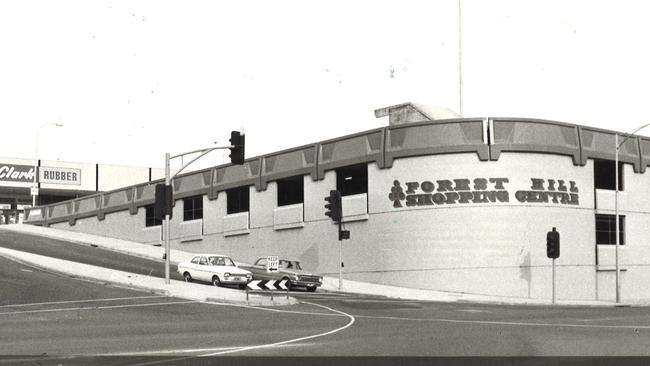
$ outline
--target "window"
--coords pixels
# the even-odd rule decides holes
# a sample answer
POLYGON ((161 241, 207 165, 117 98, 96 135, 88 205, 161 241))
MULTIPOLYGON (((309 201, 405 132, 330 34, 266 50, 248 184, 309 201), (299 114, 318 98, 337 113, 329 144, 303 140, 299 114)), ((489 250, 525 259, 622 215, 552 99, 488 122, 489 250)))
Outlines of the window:
POLYGON ((198 257, 194 257, 191 261, 191 263, 196 264, 198 264, 200 259, 200 257, 196 256, 198 257))
MULTIPOLYGON (((594 160, 594 184, 596 189, 600 189, 615 190, 615 161, 607 160, 594 160)), ((619 162, 619 190, 623 190, 623 163, 619 162)))
POLYGON ((194 220, 198 219, 202 219, 203 215, 203 196, 192 196, 194 197, 184 198, 183 201, 183 213, 184 217, 183 220, 186 221, 194 220))
MULTIPOLYGON (((615 234, 616 230, 615 219, 615 215, 596 215, 596 244, 615 244, 616 238, 615 234)), ((625 216, 619 215, 619 244, 624 245, 625 243, 625 216)))
POLYGON ((368 192, 368 183, 367 164, 357 165, 336 169, 337 181, 337 188, 341 193, 342 196, 352 195, 366 193, 368 192))
POLYGON ((303 176, 298 176, 279 180, 277 182, 277 205, 282 206, 303 203, 304 201, 303 176))
POLYGON ((162 225, 162 220, 159 220, 155 218, 154 209, 154 205, 150 205, 145 207, 145 226, 148 227, 157 226, 162 225))
POLYGON ((227 190, 227 214, 232 214, 249 211, 249 186, 244 186, 227 190))
POLYGON ((199 264, 200 265, 208 265, 208 261, 207 261, 206 257, 200 257, 199 264))

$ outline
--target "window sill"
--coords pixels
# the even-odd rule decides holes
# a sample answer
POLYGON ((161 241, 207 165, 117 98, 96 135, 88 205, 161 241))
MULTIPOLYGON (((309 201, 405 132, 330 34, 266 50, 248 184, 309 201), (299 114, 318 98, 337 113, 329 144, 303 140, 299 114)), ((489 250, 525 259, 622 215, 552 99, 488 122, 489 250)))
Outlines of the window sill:
POLYGON ((248 229, 241 229, 237 230, 227 231, 223 233, 224 237, 237 236, 241 235, 245 235, 250 234, 250 230, 248 229))
POLYGON ((302 228, 305 226, 303 222, 294 222, 296 223, 292 223, 278 224, 274 225, 274 230, 276 231, 294 229, 302 228))

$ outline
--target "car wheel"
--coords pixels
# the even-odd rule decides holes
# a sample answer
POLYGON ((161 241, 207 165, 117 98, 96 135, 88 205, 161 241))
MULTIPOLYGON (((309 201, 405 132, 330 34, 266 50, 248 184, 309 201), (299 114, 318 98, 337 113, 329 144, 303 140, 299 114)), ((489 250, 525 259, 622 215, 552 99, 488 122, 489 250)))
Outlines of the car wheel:
POLYGON ((189 272, 185 272, 183 275, 185 282, 191 282, 193 281, 192 277, 189 272))
POLYGON ((317 287, 313 286, 315 287, 307 287, 307 291, 310 292, 315 292, 317 287))
POLYGON ((292 288, 291 282, 289 278, 285 277, 281 280, 284 281, 286 281, 286 286, 288 290, 291 290, 292 288))
POLYGON ((219 276, 214 276, 212 279, 212 284, 215 286, 220 287, 221 285, 221 283, 218 277, 219 276))

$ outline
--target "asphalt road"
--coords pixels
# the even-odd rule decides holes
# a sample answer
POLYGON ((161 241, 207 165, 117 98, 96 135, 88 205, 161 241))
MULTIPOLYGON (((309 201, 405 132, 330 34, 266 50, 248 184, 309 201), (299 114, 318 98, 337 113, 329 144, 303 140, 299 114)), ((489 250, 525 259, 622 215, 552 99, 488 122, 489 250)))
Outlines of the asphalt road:
MULTIPOLYGON (((112 287, 46 272, 0 258, 0 355, 107 355, 128 357, 130 365, 141 357, 150 362, 163 364, 199 355, 248 356, 318 356, 413 356, 650 356, 650 309, 642 307, 607 308, 515 306, 422 302, 338 293, 291 293, 303 301, 300 305, 268 309, 194 302, 112 287)), ((52 251, 78 251, 64 243, 49 244, 46 239, 38 239, 52 251)), ((129 263, 141 259, 125 256, 103 263, 108 266, 117 261, 122 266, 141 266, 129 263)), ((105 252, 89 247, 89 255, 105 252)), ((33 240, 13 238, 19 242, 33 240)))
MULTIPOLYGON (((2 231, 0 238, 0 247, 12 249, 71 261, 114 269, 122 271, 164 278, 164 260, 158 261, 132 256, 95 247, 32 235, 8 231, 2 231)), ((170 278, 178 280, 184 280, 176 271, 176 266, 172 264, 170 268, 170 278)))

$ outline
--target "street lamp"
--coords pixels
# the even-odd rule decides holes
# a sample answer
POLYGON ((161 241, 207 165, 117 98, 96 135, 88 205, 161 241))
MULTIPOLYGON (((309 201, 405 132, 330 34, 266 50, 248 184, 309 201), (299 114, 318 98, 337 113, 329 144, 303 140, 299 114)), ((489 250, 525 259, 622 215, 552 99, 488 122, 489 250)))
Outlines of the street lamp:
POLYGON ((637 128, 630 132, 625 134, 625 138, 622 142, 618 143, 618 133, 615 133, 615 204, 615 223, 616 227, 615 234, 616 238, 615 255, 616 285, 616 303, 620 303, 620 277, 619 254, 620 239, 619 236, 619 213, 618 206, 619 184, 619 151, 621 147, 630 137, 643 128, 650 125, 650 122, 637 128))
POLYGON ((36 137, 35 150, 34 173, 33 186, 31 191, 32 199, 33 197, 32 203, 32 207, 36 207, 36 197, 38 194, 38 179, 37 181, 38 173, 37 167, 38 161, 38 149, 39 137, 40 133, 43 128, 48 126, 63 127, 63 124, 59 123, 55 123, 49 122, 51 123, 45 123, 40 126, 37 131, 36 137))

